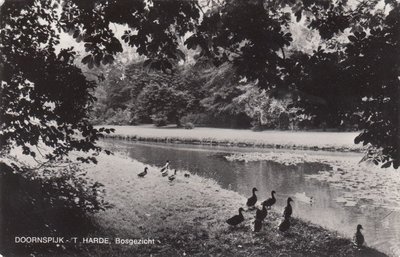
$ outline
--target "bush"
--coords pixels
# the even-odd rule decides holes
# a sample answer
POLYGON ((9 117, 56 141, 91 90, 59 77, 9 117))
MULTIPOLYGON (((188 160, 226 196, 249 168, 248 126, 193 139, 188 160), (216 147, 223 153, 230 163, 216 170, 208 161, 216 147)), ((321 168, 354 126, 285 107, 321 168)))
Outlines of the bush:
POLYGON ((2 227, 1 231, 4 240, 0 240, 0 249, 4 250, 3 254, 12 256, 18 252, 17 256, 27 256, 26 251, 30 253, 52 250, 52 246, 39 244, 27 245, 23 244, 15 245, 13 238, 19 235, 25 235, 30 231, 35 231, 35 236, 53 236, 57 235, 70 236, 84 236, 95 228, 88 214, 104 210, 111 206, 103 200, 104 189, 102 184, 90 181, 85 177, 85 173, 76 166, 72 165, 68 168, 53 170, 46 169, 39 172, 10 166, 0 162, 0 203, 2 227))
POLYGON ((167 120, 168 122, 167 116, 163 113, 159 113, 157 114, 151 115, 151 118, 154 125, 158 127, 166 126, 167 124, 167 120))
POLYGON ((191 129, 195 128, 194 124, 190 122, 188 122, 184 124, 184 128, 187 129, 191 129))

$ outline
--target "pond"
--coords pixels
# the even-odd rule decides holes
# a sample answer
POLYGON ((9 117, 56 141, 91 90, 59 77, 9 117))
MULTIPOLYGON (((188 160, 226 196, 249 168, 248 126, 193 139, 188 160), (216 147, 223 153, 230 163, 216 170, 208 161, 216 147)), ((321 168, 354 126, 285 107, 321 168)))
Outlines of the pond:
MULTIPOLYGON (((164 144, 148 144, 114 140, 104 140, 110 150, 121 153, 131 158, 150 165, 163 166, 166 160, 170 161, 172 169, 186 170, 203 177, 214 179, 221 187, 233 190, 245 196, 250 196, 252 187, 256 187, 259 200, 269 199, 271 190, 277 191, 277 202, 273 209, 281 213, 285 205, 287 197, 291 196, 294 200, 293 208, 295 216, 338 232, 350 238, 354 235, 357 224, 362 224, 364 228, 363 232, 368 246, 375 248, 392 256, 400 256, 400 210, 397 205, 396 208, 390 208, 391 205, 382 206, 381 202, 385 202, 394 199, 381 199, 387 195, 382 193, 379 197, 361 197, 355 193, 354 188, 339 187, 328 180, 319 179, 319 171, 333 171, 328 162, 319 162, 311 161, 289 166, 276 161, 264 160, 247 162, 241 161, 229 161, 224 157, 236 153, 271 152, 270 150, 242 148, 195 146, 164 144), (340 200, 353 195, 352 201, 340 200)), ((350 153, 316 152, 308 151, 307 155, 336 160, 344 159, 356 163, 362 158, 362 154, 350 153)), ((287 150, 272 150, 287 155, 297 151, 287 150)), ((388 189, 400 193, 399 184, 394 183, 397 188, 388 189)), ((361 188, 369 188, 368 179, 361 188)), ((355 182, 362 185, 364 180, 355 182)))

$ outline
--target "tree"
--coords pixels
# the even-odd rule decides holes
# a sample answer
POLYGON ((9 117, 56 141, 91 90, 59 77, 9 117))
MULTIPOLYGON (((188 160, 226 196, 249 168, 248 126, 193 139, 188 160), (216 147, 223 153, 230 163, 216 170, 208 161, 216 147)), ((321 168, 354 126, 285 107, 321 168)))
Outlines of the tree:
MULTIPOLYGON (((90 68, 113 63, 115 54, 122 51, 121 44, 109 27, 110 23, 121 23, 129 25, 130 30, 127 30, 123 38, 129 45, 137 47, 138 53, 152 57, 151 66, 164 70, 172 67, 168 60, 181 57, 181 53, 176 49, 178 37, 193 29, 194 23, 200 16, 194 2, 183 2, 167 1, 155 2, 150 8, 146 1, 106 1, 54 0, 41 1, 29 0, 18 1, 6 0, 1 7, 1 67, 2 73, 0 111, 1 128, 0 139, 1 150, 6 151, 15 146, 23 147, 24 154, 36 155, 34 149, 40 142, 53 149, 50 153, 46 153, 44 157, 51 161, 63 159, 70 151, 97 152, 101 150, 95 143, 104 133, 109 133, 110 129, 96 129, 89 123, 88 114, 95 99, 92 94, 95 83, 86 79, 79 68, 74 65, 75 52, 70 48, 55 51, 60 42, 60 31, 68 32, 78 41, 83 41, 88 54, 81 61, 90 68), (61 14, 59 10, 60 3, 62 8, 61 14)), ((83 161, 96 161, 93 156, 78 158, 83 161)))
POLYGON ((361 134, 356 137, 355 142, 357 143, 370 144, 379 150, 379 154, 373 154, 372 157, 375 164, 382 163, 384 168, 392 165, 397 169, 400 165, 400 78, 400 3, 393 1, 388 1, 391 8, 387 16, 381 14, 376 17, 370 17, 370 22, 363 26, 363 32, 356 32, 350 36, 346 51, 348 58, 343 65, 343 69, 349 79, 345 81, 347 87, 356 84, 359 91, 358 105, 362 113, 360 125, 363 130, 361 134))
POLYGON ((213 59, 216 64, 231 63, 237 68, 240 78, 258 82, 259 87, 276 91, 290 91, 299 96, 301 105, 308 114, 315 115, 319 123, 329 122, 333 125, 338 125, 347 120, 353 120, 363 131, 355 140, 356 143, 370 144, 381 151, 380 158, 374 158, 375 164, 382 163, 384 168, 392 165, 397 169, 400 164, 399 147, 400 143, 399 122, 399 57, 398 53, 399 27, 399 3, 394 0, 386 0, 383 8, 379 6, 382 2, 377 0, 371 1, 360 1, 354 6, 347 0, 327 1, 262 1, 238 1, 230 0, 209 11, 196 32, 185 42, 189 48, 201 47, 203 55, 213 59), (293 15, 297 22, 305 22, 309 28, 318 32, 322 40, 321 47, 310 55, 306 53, 295 55, 289 51, 292 38, 290 27, 293 15), (360 117, 353 117, 356 112, 360 117))
MULTIPOLYGON (((96 129, 88 122, 87 115, 91 105, 95 99, 91 94, 95 84, 86 80, 85 76, 81 72, 73 63, 75 53, 71 48, 63 49, 57 54, 54 47, 59 43, 59 37, 53 27, 58 19, 56 8, 50 1, 39 2, 35 1, 6 1, 1 7, 1 63, 2 79, 0 91, 0 118, 1 124, 0 143, 2 152, 13 146, 21 146, 25 154, 36 156, 34 149, 40 142, 54 150, 45 154, 45 158, 52 161, 62 159, 71 151, 76 150, 87 152, 92 151, 97 152, 101 149, 95 145, 96 140, 101 137, 103 132, 110 133, 109 129, 96 129)), ((96 161, 92 155, 87 157, 78 157, 83 161, 96 161)))
MULTIPOLYGON (((74 0, 18 1, 6 0, 1 7, 1 46, 3 75, 1 89, 2 148, 11 146, 13 142, 24 148, 25 153, 34 155, 29 145, 34 146, 40 141, 55 149, 47 158, 57 159, 74 149, 86 151, 99 150, 94 143, 104 131, 95 130, 87 121, 87 114, 94 99, 90 92, 95 85, 87 81, 80 71, 72 62, 75 55, 73 49, 63 49, 57 53, 54 46, 59 45, 59 31, 69 32, 77 41, 82 41, 87 54, 81 61, 90 68, 113 63, 115 54, 123 51, 120 41, 111 28, 113 24, 125 25, 127 29, 121 39, 129 45, 136 48, 139 55, 146 56, 145 65, 169 73, 177 62, 185 57, 179 46, 180 39, 186 36, 185 45, 191 49, 201 49, 199 57, 209 58, 218 66, 228 63, 236 70, 239 80, 256 81, 259 87, 273 91, 294 91, 303 99, 322 99, 327 103, 325 113, 332 115, 336 124, 355 110, 362 115, 359 124, 363 131, 356 141, 382 149, 382 158, 378 160, 386 166, 399 167, 398 96, 399 81, 398 44, 399 3, 394 0, 385 0, 383 11, 378 0, 369 1, 364 0, 353 5, 347 0, 324 1, 318 0, 301 1, 297 0, 254 0, 248 1, 228 0, 214 6, 202 9, 200 1, 192 0, 184 1, 74 0), (290 50, 293 39, 290 29, 293 22, 304 22, 308 28, 318 32, 323 42, 323 47, 310 56, 306 56, 298 61, 290 50), (320 67, 327 67, 328 76, 321 76, 320 67), (299 84, 295 82, 292 74, 301 75, 299 84), (354 108, 348 109, 343 105, 347 100, 354 108), (343 101, 326 101, 326 99, 339 99, 343 101), (352 96, 344 101, 348 93, 352 96), (56 121, 52 125, 49 120, 56 121)), ((311 113, 317 108, 304 108, 311 113)), ((326 115, 315 113, 319 117, 326 115)))
POLYGON ((284 98, 274 98, 264 89, 260 89, 252 84, 247 84, 240 87, 243 93, 237 97, 233 99, 233 102, 237 103, 237 105, 244 109, 245 113, 253 120, 253 129, 270 128, 274 128, 289 129, 289 123, 297 123, 299 108, 293 107, 293 101, 288 95, 284 98))

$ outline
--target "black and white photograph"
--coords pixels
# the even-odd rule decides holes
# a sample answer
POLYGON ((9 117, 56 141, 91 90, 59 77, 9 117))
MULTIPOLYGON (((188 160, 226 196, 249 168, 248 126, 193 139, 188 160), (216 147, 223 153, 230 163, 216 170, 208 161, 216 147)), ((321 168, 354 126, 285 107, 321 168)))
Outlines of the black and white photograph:
POLYGON ((400 257, 400 0, 0 0, 0 257, 137 257, 201 256, 242 257, 400 257))

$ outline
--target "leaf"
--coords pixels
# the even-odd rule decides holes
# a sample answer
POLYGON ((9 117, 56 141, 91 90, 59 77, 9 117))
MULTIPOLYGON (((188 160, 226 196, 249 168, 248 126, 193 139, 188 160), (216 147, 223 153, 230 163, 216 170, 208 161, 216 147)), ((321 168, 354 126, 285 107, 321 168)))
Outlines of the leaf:
POLYGON ((94 67, 94 61, 92 57, 91 57, 88 62, 88 68, 91 69, 94 67))
POLYGON ((299 22, 301 20, 302 16, 302 9, 301 9, 294 14, 296 17, 296 21, 299 22))
POLYGON ((355 36, 351 35, 347 37, 349 38, 348 39, 352 42, 357 42, 358 40, 355 36))
POLYGON ((90 54, 86 56, 82 59, 82 63, 84 64, 88 64, 92 58, 92 55, 90 54))
POLYGON ((150 59, 148 59, 144 61, 143 66, 146 67, 152 63, 152 60, 150 59))

